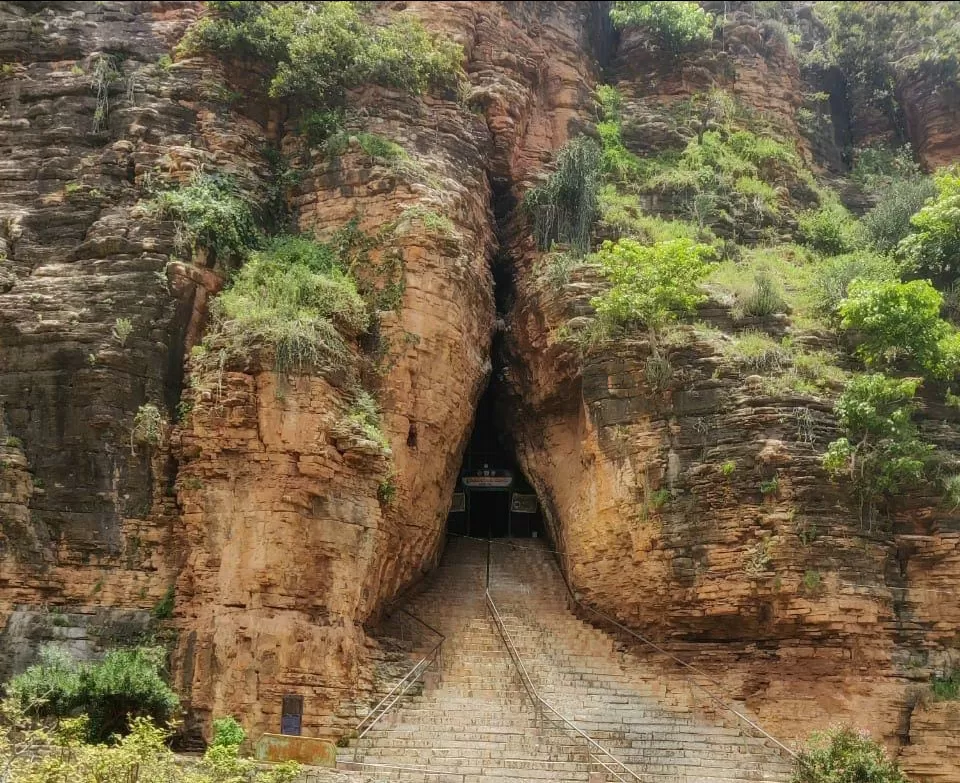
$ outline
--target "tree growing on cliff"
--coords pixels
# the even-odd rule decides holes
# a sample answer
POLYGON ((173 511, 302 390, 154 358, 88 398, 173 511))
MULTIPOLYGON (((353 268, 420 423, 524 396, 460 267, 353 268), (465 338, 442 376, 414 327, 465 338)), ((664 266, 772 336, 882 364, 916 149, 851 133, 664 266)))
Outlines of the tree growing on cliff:
POLYGON ((882 745, 871 739, 866 733, 843 727, 837 727, 821 733, 815 733, 806 747, 800 754, 797 761, 797 769, 793 777, 793 783, 910 783, 896 763, 889 759, 882 745))
POLYGON ((898 379, 875 373, 855 376, 838 399, 835 411, 844 436, 830 443, 823 457, 823 466, 832 477, 848 477, 858 490, 862 513, 872 522, 878 502, 922 482, 934 448, 922 440, 912 417, 917 407, 913 401, 921 380, 913 378, 898 379))
POLYGON ((921 370, 926 376, 948 380, 956 375, 960 362, 960 336, 952 325, 940 317, 943 296, 927 280, 916 280, 905 283, 897 281, 857 281, 851 284, 847 298, 840 304, 841 326, 856 332, 861 340, 856 351, 869 367, 887 367, 904 366, 907 370, 921 370))
POLYGON ((936 197, 928 202, 911 218, 912 232, 899 243, 898 252, 904 259, 910 272, 918 276, 928 277, 940 285, 949 285, 960 279, 960 166, 937 173, 935 179, 936 197))
POLYGON ((598 263, 611 284, 610 288, 591 301, 601 322, 611 331, 642 324, 648 329, 655 345, 657 331, 668 323, 693 310, 704 298, 699 285, 709 272, 708 261, 714 257, 714 248, 683 237, 646 246, 635 240, 624 238, 614 242, 606 241, 592 259, 598 263))
POLYGON ((698 2, 642 2, 627 0, 615 1, 610 11, 610 17, 616 27, 640 27, 652 33, 659 45, 675 54, 708 44, 713 38, 714 18, 702 9, 698 2))

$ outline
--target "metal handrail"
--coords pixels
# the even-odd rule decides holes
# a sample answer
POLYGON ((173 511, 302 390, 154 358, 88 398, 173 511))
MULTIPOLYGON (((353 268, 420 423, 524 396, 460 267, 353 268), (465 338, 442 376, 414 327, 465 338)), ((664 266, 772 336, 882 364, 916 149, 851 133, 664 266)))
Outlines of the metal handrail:
MULTIPOLYGON (((355 738, 358 742, 390 711, 421 676, 439 659, 442 666, 442 648, 446 638, 442 633, 406 609, 398 608, 400 612, 414 620, 439 637, 439 641, 403 676, 377 704, 357 725, 354 730, 355 738)), ((354 760, 359 746, 356 745, 354 751, 354 760)))
POLYGON ((525 686, 535 703, 539 703, 541 711, 544 707, 567 727, 583 738, 606 758, 610 760, 621 770, 637 781, 643 783, 643 779, 619 759, 561 713, 549 702, 540 695, 529 676, 526 668, 504 624, 496 604, 491 595, 489 589, 485 589, 485 595, 487 604, 490 609, 501 636, 507 646, 515 665, 521 674, 521 680, 527 679, 525 686))

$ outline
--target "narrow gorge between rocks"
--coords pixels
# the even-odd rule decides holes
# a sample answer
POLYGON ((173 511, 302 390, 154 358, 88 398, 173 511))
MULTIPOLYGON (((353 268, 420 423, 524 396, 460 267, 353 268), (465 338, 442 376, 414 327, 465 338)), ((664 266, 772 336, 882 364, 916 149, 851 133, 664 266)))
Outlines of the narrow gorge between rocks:
POLYGON ((197 753, 214 740, 214 721, 233 715, 253 747, 264 733, 329 740, 340 768, 302 780, 514 780, 821 781, 793 765, 812 732, 843 726, 864 731, 903 772, 878 782, 952 783, 960 777, 960 348, 957 296, 960 55, 949 35, 960 23, 957 3, 537 2, 215 3, 104 0, 100 2, 0 2, 0 678, 14 695, 25 677, 78 676, 119 650, 144 650, 177 707, 173 748, 197 753), (378 710, 411 670, 417 675, 380 721, 378 710))

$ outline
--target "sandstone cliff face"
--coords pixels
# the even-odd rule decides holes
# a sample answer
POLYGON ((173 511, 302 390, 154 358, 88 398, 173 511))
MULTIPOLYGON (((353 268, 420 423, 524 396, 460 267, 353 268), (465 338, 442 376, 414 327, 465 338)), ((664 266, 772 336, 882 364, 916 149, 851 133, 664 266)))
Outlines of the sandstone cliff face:
MULTIPOLYGON (((721 681, 727 698, 746 704, 768 728, 785 737, 801 738, 812 726, 845 720, 863 727, 901 751, 905 769, 920 780, 949 780, 952 765, 932 762, 933 747, 950 746, 956 735, 944 706, 916 707, 916 684, 950 668, 948 635, 956 628, 952 609, 938 606, 949 594, 947 572, 960 544, 955 516, 937 508, 937 498, 917 499, 891 524, 869 526, 845 489, 832 484, 820 467, 820 453, 837 435, 830 394, 815 398, 767 392, 759 378, 732 366, 722 349, 733 333, 729 313, 712 303, 698 317, 721 334, 692 329, 667 352, 673 374, 658 385, 645 372, 651 349, 645 340, 629 340, 581 355, 561 335, 579 327, 599 284, 588 268, 557 291, 537 274, 538 255, 519 227, 511 250, 517 259, 517 291, 508 320, 506 429, 513 433, 519 460, 548 510, 549 525, 571 585, 588 603, 662 642, 721 681)), ((740 99, 773 117, 778 127, 792 133, 800 80, 791 58, 763 58, 745 43, 668 68, 648 54, 638 33, 621 39, 614 79, 624 95, 623 137, 629 149, 644 153, 686 143, 661 107, 714 85, 731 86, 740 99)), ((954 449, 957 417, 937 406, 926 412, 943 448, 954 449)), ((743 29, 731 24, 742 42, 761 40, 746 20, 743 29)), ((821 337, 797 335, 815 346, 821 337)))
MULTIPOLYGON (((349 400, 338 379, 275 377, 269 364, 222 368, 215 381, 189 374, 180 412, 193 407, 155 449, 129 443, 133 415, 146 401, 160 403, 171 423, 177 416, 184 357, 201 336, 208 301, 223 283, 204 258, 178 258, 172 227, 155 222, 141 206, 145 175, 181 182, 198 169, 230 173, 256 194, 269 174, 258 149, 266 139, 296 150, 297 139, 284 136, 283 111, 255 98, 227 110, 219 65, 202 59, 157 65, 201 10, 198 3, 144 5, 89 3, 76 8, 9 5, 7 59, 26 62, 4 83, 9 134, 19 134, 9 188, 4 294, 6 426, 27 445, 4 462, 5 533, 20 549, 6 549, 6 615, 50 601, 57 605, 151 608, 176 581, 176 679, 200 724, 213 714, 238 713, 255 733, 276 727, 283 693, 306 695, 305 730, 331 734, 356 721, 355 695, 370 687, 369 660, 377 656, 361 625, 436 560, 446 513, 475 406, 490 371, 489 348, 494 315, 490 261, 496 247, 491 192, 536 171, 574 131, 596 81, 590 39, 598 9, 571 4, 413 4, 409 10, 464 45, 476 114, 438 98, 413 99, 378 89, 354 96, 366 129, 403 144, 417 166, 402 172, 374 165, 359 149, 313 168, 291 196, 298 228, 324 237, 356 218, 358 230, 375 233, 388 223, 397 225, 373 255, 401 264, 405 292, 398 312, 381 314, 381 341, 387 348, 378 385, 392 455, 341 427, 349 400), (77 113, 76 127, 90 123, 98 105, 90 71, 102 53, 124 52, 123 75, 112 82, 108 129, 88 139, 62 123, 61 106, 77 113), (402 217, 409 207, 434 210, 455 224, 449 237, 402 217), (133 324, 127 338, 113 337, 118 317, 133 324), (31 61, 38 38, 44 58, 31 61)), ((12 646, 23 626, 8 623, 12 646)))

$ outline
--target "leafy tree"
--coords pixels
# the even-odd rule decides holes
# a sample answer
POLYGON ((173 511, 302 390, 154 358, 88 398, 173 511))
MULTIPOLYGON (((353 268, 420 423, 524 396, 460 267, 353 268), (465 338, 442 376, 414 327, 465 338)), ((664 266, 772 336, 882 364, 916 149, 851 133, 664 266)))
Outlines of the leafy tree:
POLYGON ((930 277, 934 282, 942 285, 951 284, 960 277, 960 166, 938 172, 935 177, 936 197, 920 209, 912 218, 912 233, 903 239, 898 249, 914 275, 930 277))
POLYGON ((557 155, 556 168, 544 185, 532 189, 525 195, 524 206, 533 216, 535 237, 540 250, 549 250, 555 242, 569 244, 576 255, 581 257, 589 251, 591 229, 598 216, 599 171, 602 151, 592 139, 581 136, 568 143, 557 155))
POLYGON ((613 3, 609 15, 615 26, 621 28, 634 26, 648 30, 655 36, 659 45, 675 54, 707 44, 713 39, 714 18, 703 10, 698 2, 644 2, 621 0, 613 3))
POLYGON ((825 732, 813 734, 807 747, 800 753, 797 763, 797 770, 793 777, 793 783, 909 783, 907 778, 894 762, 889 759, 882 745, 871 739, 867 734, 844 727, 838 727, 825 732))
POLYGON ((606 241, 592 259, 599 263, 612 287, 591 301, 602 323, 618 328, 634 324, 643 324, 654 334, 658 328, 695 308, 704 298, 698 285, 709 272, 708 260, 715 256, 711 247, 686 238, 673 239, 646 246, 632 239, 625 238, 614 242, 606 241))
POLYGON ((835 412, 845 436, 831 443, 823 457, 824 468, 834 477, 848 476, 858 489, 862 509, 872 518, 879 498, 892 496, 922 481, 933 447, 921 440, 912 418, 916 406, 913 400, 920 383, 919 379, 895 379, 877 373, 854 376, 836 403, 835 412))
POLYGON ((87 734, 92 741, 105 741, 113 735, 127 731, 129 719, 147 715, 160 722, 168 721, 179 707, 179 700, 161 675, 166 652, 161 648, 137 648, 126 650, 112 650, 99 662, 79 663, 64 654, 49 650, 45 651, 39 664, 31 667, 10 682, 8 692, 19 704, 32 709, 38 714, 62 717, 84 712, 88 717, 87 734))
POLYGON ((957 330, 940 317, 944 297, 926 280, 915 280, 906 283, 895 281, 854 281, 850 286, 848 296, 839 307, 843 328, 855 330, 862 340, 856 351, 870 367, 894 366, 903 362, 933 377, 949 379, 957 372, 957 330))

